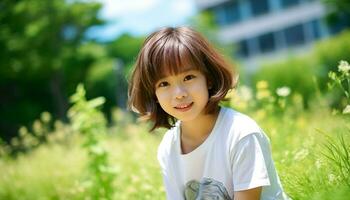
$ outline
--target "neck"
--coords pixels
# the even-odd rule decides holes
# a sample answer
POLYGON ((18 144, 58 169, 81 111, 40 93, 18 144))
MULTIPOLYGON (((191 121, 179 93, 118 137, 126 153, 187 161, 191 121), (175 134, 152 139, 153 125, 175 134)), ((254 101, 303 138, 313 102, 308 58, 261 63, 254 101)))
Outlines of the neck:
POLYGON ((219 109, 217 109, 217 111, 213 114, 209 114, 203 115, 197 119, 192 121, 182 122, 181 123, 181 135, 182 139, 184 139, 196 141, 207 137, 211 132, 216 122, 219 113, 219 109))

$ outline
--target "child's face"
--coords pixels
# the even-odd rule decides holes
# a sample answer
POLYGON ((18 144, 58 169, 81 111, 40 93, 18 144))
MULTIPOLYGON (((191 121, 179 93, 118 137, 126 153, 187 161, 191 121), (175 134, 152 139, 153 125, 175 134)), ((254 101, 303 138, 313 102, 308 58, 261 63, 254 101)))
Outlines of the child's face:
POLYGON ((196 70, 191 70, 175 75, 170 75, 163 78, 158 81, 155 86, 155 90, 156 96, 160 105, 165 112, 179 120, 184 121, 189 121, 193 120, 202 115, 203 115, 203 111, 206 106, 209 99, 209 95, 206 77, 200 71, 196 70))

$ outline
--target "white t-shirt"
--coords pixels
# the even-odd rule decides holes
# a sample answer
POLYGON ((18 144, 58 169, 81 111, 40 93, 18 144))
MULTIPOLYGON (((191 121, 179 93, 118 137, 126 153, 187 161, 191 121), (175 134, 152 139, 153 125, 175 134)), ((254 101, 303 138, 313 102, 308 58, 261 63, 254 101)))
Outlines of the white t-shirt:
POLYGON ((204 142, 190 153, 186 154, 181 154, 180 125, 181 122, 177 122, 174 128, 168 130, 158 148, 158 158, 162 171, 167 198, 171 200, 218 199, 222 200, 233 199, 234 191, 240 191, 262 186, 261 200, 283 200, 288 198, 284 192, 273 163, 270 150, 269 139, 255 122, 251 118, 232 109, 222 107, 219 114, 212 131, 204 142))

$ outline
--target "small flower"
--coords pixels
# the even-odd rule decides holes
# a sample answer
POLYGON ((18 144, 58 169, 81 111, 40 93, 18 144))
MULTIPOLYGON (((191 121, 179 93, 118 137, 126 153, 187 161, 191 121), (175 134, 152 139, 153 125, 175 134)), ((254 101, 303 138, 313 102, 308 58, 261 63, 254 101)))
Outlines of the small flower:
POLYGON ((45 111, 46 112, 41 113, 41 120, 46 123, 50 122, 51 118, 51 114, 50 113, 45 111))
POLYGON ((294 158, 293 159, 297 161, 303 160, 305 158, 309 155, 309 151, 306 149, 302 149, 298 151, 294 154, 294 158))
POLYGON ((333 174, 329 174, 328 177, 329 182, 331 183, 335 181, 336 180, 336 176, 333 174))
POLYGON ((28 132, 29 133, 27 128, 23 126, 19 129, 19 134, 21 138, 22 136, 22 138, 26 136, 27 134, 28 136, 28 132))
POLYGON ((344 109, 342 113, 345 114, 350 114, 350 105, 347 105, 344 109))
POLYGON ((268 82, 263 80, 258 82, 257 81, 256 88, 259 89, 267 89, 268 87, 268 82))
POLYGON ((239 94, 243 101, 247 101, 251 100, 253 96, 252 91, 249 87, 242 85, 244 86, 241 86, 239 90, 238 89, 239 94))
POLYGON ((256 98, 259 100, 266 99, 266 98, 270 97, 270 91, 266 90, 259 90, 256 95, 256 98))
POLYGON ((277 88, 276 91, 277 95, 281 97, 287 97, 290 93, 291 91, 289 87, 284 86, 284 87, 277 88))
POLYGON ((339 63, 338 67, 338 71, 340 72, 347 73, 350 71, 350 66, 348 62, 346 61, 341 60, 339 63))
POLYGON ((38 136, 42 136, 43 134, 43 130, 44 132, 43 128, 43 124, 38 120, 35 120, 33 124, 33 130, 34 134, 38 136))
POLYGON ((317 169, 320 169, 322 165, 321 161, 320 160, 316 160, 315 164, 317 169))
POLYGON ((337 76, 335 72, 330 71, 328 74, 328 77, 332 80, 336 80, 337 76))

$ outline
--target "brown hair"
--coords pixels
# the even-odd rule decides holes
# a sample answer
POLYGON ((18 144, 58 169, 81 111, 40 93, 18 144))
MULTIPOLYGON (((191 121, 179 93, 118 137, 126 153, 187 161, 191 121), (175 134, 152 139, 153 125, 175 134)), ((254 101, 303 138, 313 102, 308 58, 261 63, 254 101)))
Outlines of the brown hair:
POLYGON ((160 79, 170 74, 178 74, 190 68, 199 70, 206 76, 209 86, 209 100, 206 107, 206 113, 211 113, 215 112, 218 104, 226 95, 229 90, 236 86, 236 81, 235 74, 230 66, 216 50, 209 43, 206 39, 197 32, 190 28, 186 27, 180 27, 176 28, 168 27, 153 33, 147 37, 137 58, 136 64, 131 76, 128 93, 128 104, 131 109, 136 112, 143 118, 154 122, 151 131, 159 127, 171 128, 174 124, 176 119, 168 114, 162 109, 157 101, 155 93, 155 83, 160 79))

